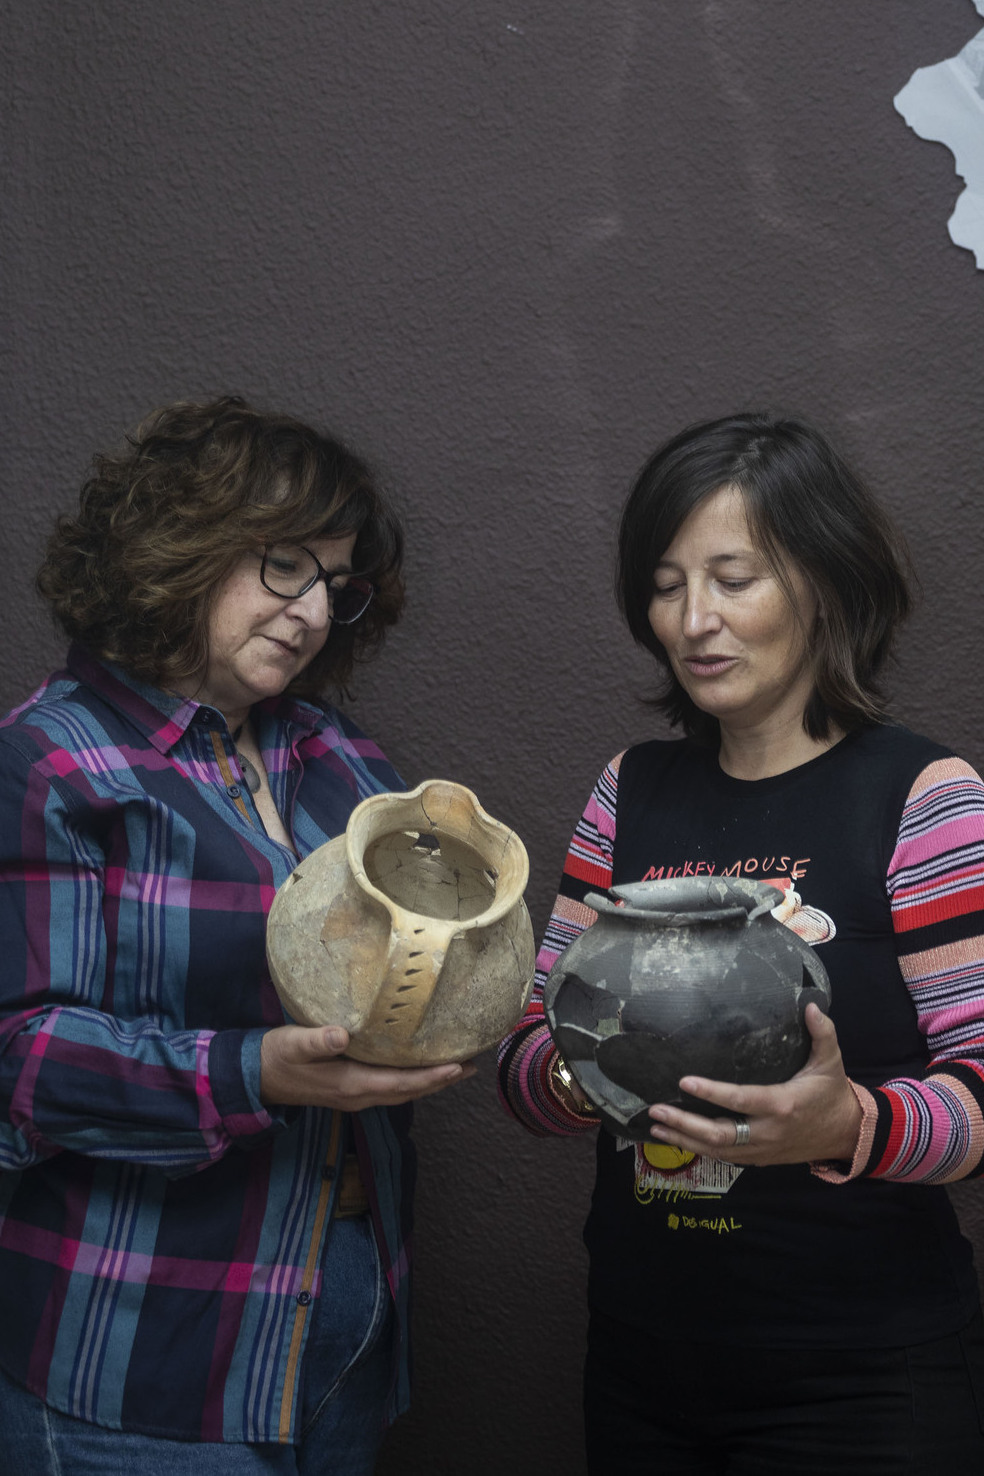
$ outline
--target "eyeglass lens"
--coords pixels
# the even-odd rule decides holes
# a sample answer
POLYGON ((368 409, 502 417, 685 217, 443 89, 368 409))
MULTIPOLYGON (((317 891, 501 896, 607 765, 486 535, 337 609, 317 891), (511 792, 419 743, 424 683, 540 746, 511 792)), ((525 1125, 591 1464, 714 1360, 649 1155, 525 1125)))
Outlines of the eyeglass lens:
POLYGON ((261 567, 261 579, 266 588, 283 598, 296 598, 307 592, 321 577, 325 579, 333 621, 340 624, 351 624, 362 615, 370 602, 374 591, 371 582, 361 578, 348 578, 345 584, 336 584, 313 555, 301 546, 273 546, 265 551, 261 567))

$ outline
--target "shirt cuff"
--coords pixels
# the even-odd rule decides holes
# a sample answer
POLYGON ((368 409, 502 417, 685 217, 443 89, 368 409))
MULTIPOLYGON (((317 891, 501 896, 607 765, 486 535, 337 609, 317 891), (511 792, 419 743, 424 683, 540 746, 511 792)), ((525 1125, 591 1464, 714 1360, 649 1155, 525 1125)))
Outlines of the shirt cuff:
POLYGON ((268 1132, 274 1125, 285 1120, 275 1112, 271 1113, 260 1100, 260 1048, 265 1029, 249 1030, 228 1030, 217 1032, 210 1040, 208 1062, 211 1095, 225 1131, 231 1138, 241 1139, 268 1132))
POLYGON ((843 1184, 863 1175, 869 1163, 878 1117, 877 1103, 871 1092, 848 1079, 849 1084, 861 1108, 862 1120, 853 1158, 845 1171, 843 1161, 814 1161, 810 1163, 810 1172, 826 1183, 843 1184))

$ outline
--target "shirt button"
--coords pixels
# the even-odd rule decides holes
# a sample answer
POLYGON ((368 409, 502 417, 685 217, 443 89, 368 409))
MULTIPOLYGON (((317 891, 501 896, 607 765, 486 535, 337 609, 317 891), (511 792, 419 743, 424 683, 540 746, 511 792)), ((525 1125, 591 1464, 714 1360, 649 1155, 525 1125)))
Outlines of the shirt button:
POLYGON ((227 793, 234 799, 240 797, 241 793, 241 787, 234 783, 227 786, 227 793))
POLYGON ((198 715, 201 722, 206 726, 211 725, 217 721, 216 713, 212 709, 205 708, 201 708, 198 715))
POLYGON ((296 1298, 298 1305, 302 1306, 306 1306, 311 1302, 312 1298, 311 1293, 307 1291, 302 1291, 296 1298))

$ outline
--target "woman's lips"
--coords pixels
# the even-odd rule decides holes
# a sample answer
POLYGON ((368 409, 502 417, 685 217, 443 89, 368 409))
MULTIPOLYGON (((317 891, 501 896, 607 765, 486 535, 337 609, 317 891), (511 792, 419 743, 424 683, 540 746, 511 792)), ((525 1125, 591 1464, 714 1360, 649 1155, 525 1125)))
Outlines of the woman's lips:
POLYGON ((297 647, 289 643, 274 637, 266 636, 267 640, 271 642, 275 648, 279 649, 280 653, 287 657, 296 658, 299 653, 297 647))
POLYGON ((694 675, 700 677, 712 677, 722 674, 731 669, 737 662, 737 658, 721 654, 712 653, 708 655, 683 657, 682 664, 694 675))

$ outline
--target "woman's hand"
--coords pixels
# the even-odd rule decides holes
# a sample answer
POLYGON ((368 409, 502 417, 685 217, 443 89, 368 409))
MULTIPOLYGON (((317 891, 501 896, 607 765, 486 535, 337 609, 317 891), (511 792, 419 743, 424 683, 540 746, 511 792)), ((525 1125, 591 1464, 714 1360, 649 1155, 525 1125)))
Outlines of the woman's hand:
POLYGON ((469 1063, 417 1068, 401 1068, 370 1065, 342 1057, 350 1039, 343 1028, 332 1026, 310 1028, 296 1025, 287 1025, 271 1029, 262 1038, 260 1096, 265 1105, 317 1106, 355 1112, 373 1106, 394 1106, 431 1094, 475 1074, 476 1067, 469 1063))
POLYGON ((736 1144, 736 1122, 731 1118, 708 1118, 660 1103, 649 1108, 653 1138, 683 1149, 740 1165, 764 1165, 853 1159, 862 1120, 861 1108, 844 1071, 834 1025, 814 1003, 808 1006, 804 1017, 813 1042, 808 1063, 786 1083, 770 1086, 743 1086, 687 1076, 679 1081, 683 1092, 745 1116, 750 1134, 744 1147, 736 1144))

